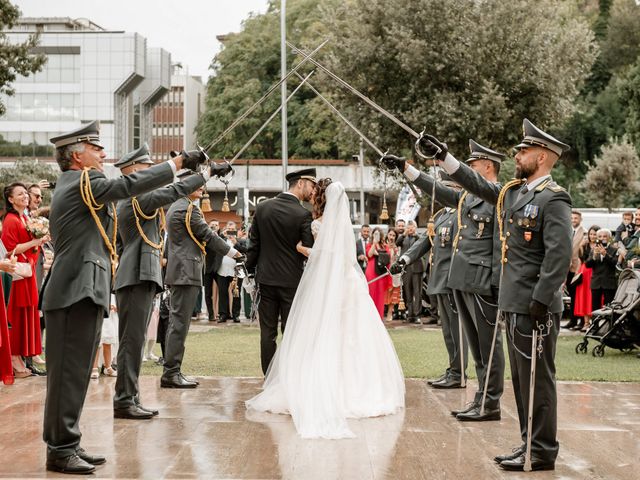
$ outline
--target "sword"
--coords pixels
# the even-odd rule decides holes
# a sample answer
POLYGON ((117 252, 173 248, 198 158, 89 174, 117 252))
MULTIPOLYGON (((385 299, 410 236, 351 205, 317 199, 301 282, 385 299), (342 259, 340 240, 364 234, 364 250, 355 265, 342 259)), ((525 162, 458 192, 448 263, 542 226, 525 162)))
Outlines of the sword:
MULTIPOLYGON (((319 98, 323 100, 326 105, 348 126, 382 158, 387 153, 384 152, 378 147, 365 135, 348 119, 324 96, 310 83, 307 81, 306 86, 314 92, 319 98)), ((414 194, 417 200, 420 196, 410 180, 406 176, 404 172, 400 172, 408 185, 414 194)), ((302 79, 301 74, 296 73, 297 76, 302 79)))
MULTIPOLYGON (((254 134, 243 146, 236 154, 228 163, 232 165, 253 142, 257 137, 267 126, 280 112, 283 109, 281 104, 264 123, 260 127, 254 134)), ((315 71, 311 71, 306 77, 302 77, 298 75, 302 80, 300 84, 294 89, 290 95, 285 99, 285 105, 305 83, 311 76, 315 71)))
POLYGON ((276 83, 270 87, 264 95, 250 107, 228 127, 203 150, 208 152, 216 145, 251 113, 261 104, 283 83, 300 68, 303 64, 312 59, 311 57, 321 49, 329 40, 325 40, 309 54, 305 56, 301 62, 290 70, 287 74, 276 83))
POLYGON ((385 266, 386 271, 385 273, 378 276, 367 282, 368 286, 369 285, 387 276, 391 275, 388 269, 385 266))
POLYGON ((526 473, 532 471, 531 458, 532 424, 534 397, 535 393, 535 380, 537 356, 538 331, 535 327, 532 333, 531 358, 531 370, 529 390, 529 398, 527 422, 527 436, 526 443, 525 460, 523 469, 526 473))

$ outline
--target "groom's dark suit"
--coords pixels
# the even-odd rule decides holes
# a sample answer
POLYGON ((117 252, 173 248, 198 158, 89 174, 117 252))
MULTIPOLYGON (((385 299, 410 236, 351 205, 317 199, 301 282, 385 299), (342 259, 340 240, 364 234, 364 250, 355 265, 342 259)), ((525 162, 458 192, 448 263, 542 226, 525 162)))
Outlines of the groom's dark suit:
POLYGON ((304 208, 296 197, 289 193, 281 193, 277 197, 258 204, 250 231, 250 240, 246 265, 251 273, 255 269, 260 296, 258 309, 261 331, 261 360, 263 372, 265 373, 276 350, 277 326, 279 316, 281 320, 281 331, 284 332, 291 305, 304 268, 305 257, 296 251, 296 244, 301 241, 303 245, 309 247, 313 245, 313 237, 311 231, 312 216, 310 212, 304 208))

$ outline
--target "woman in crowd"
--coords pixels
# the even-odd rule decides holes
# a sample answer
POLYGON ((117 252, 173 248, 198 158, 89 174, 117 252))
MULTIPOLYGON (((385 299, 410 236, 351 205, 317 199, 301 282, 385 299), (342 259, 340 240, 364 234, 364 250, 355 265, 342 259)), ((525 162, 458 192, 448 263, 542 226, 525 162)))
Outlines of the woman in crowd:
MULTIPOLYGON (((365 274, 367 281, 370 282, 385 273, 382 267, 386 266, 388 268, 390 264, 390 251, 383 237, 381 228, 375 228, 371 235, 371 241, 366 245, 368 262, 365 274)), ((391 284, 391 277, 387 275, 376 280, 369 284, 369 292, 378 310, 381 319, 383 318, 384 310, 385 295, 391 284)))
POLYGON ((587 266, 585 262, 590 258, 592 249, 596 246, 597 232, 601 227, 593 224, 589 229, 580 247, 579 256, 582 263, 578 272, 579 277, 576 281, 580 282, 576 288, 576 295, 574 305, 574 316, 583 318, 574 329, 586 331, 590 325, 592 308, 592 295, 591 288, 592 268, 587 266))
POLYGON ((25 185, 21 183, 13 183, 4 188, 5 206, 7 211, 4 220, 1 239, 9 254, 15 256, 16 262, 27 263, 31 269, 31 276, 13 280, 7 310, 7 316, 11 325, 10 342, 14 375, 18 378, 30 376, 31 372, 26 367, 21 357, 28 357, 39 355, 42 351, 40 328, 40 320, 38 310, 38 288, 36 284, 35 265, 39 255, 39 247, 49 240, 48 236, 38 239, 34 239, 27 229, 27 218, 25 212, 29 202, 29 195, 25 185))
POLYGON ((585 262, 586 266, 593 269, 591 281, 592 301, 592 312, 611 302, 614 298, 617 286, 616 272, 617 274, 617 250, 611 243, 612 234, 610 230, 606 229, 599 229, 597 232, 597 240, 585 262))
MULTIPOLYGON (((391 321, 394 310, 399 303, 400 297, 400 287, 394 287, 391 285, 385 294, 385 318, 387 322, 391 321)), ((396 244, 397 237, 397 233, 394 229, 390 229, 388 232, 385 240, 390 253, 390 263, 392 264, 396 262, 399 257, 399 248, 396 244)))
MULTIPOLYGON (((14 383, 14 376, 11 358, 11 352, 8 325, 2 285, 0 285, 0 381, 5 384, 9 385, 14 383)), ((16 269, 9 259, 0 259, 0 271, 11 274, 16 269)), ((0 251, 3 248, 0 244, 0 251)))

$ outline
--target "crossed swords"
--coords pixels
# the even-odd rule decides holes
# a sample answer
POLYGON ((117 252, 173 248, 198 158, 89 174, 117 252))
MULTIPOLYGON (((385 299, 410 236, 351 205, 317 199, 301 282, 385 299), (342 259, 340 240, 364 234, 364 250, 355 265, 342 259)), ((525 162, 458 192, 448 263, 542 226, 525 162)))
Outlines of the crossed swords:
MULTIPOLYGON (((434 169, 433 186, 431 197, 431 217, 435 211, 435 203, 437 176, 435 172, 438 166, 434 155, 430 155, 423 152, 421 145, 425 130, 419 133, 405 123, 317 61, 313 57, 329 40, 325 40, 312 51, 308 53, 287 42, 294 53, 302 56, 302 60, 277 82, 269 88, 265 94, 242 114, 226 129, 203 149, 206 154, 221 141, 259 106, 283 83, 294 74, 302 81, 284 101, 260 127, 254 134, 240 149, 228 163, 233 164, 245 151, 295 94, 305 84, 313 92, 352 130, 380 156, 380 166, 383 167, 381 160, 386 154, 347 118, 324 96, 308 81, 315 71, 311 71, 305 78, 297 72, 305 63, 309 62, 391 121, 404 130, 416 139, 415 146, 416 154, 425 160, 432 160, 434 169)), ((536 347, 538 340, 538 332, 534 329, 532 338, 530 389, 527 424, 527 435, 524 471, 531 471, 531 434, 535 383, 536 361, 536 347)), ((488 385, 500 321, 499 310, 496 319, 480 410, 482 415, 484 412, 488 385)), ((402 171, 400 173, 416 197, 420 197, 412 183, 402 171)), ((388 271, 367 283, 372 283, 388 275, 388 271)), ((459 329, 462 335, 462 324, 459 329)))

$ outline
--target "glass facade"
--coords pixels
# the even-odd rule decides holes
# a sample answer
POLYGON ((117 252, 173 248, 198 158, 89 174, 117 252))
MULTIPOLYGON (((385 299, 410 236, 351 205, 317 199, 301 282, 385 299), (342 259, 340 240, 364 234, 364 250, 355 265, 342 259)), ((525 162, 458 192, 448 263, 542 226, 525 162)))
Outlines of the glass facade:
MULTIPOLYGON (((148 59, 146 39, 137 33, 103 31, 96 29, 65 31, 63 22, 41 32, 40 44, 35 50, 47 56, 47 62, 42 71, 28 77, 19 77, 14 84, 16 95, 1 97, 7 108, 6 114, 0 118, 0 156, 53 156, 53 150, 48 139, 57 134, 77 128, 82 124, 96 119, 101 122, 101 139, 109 159, 117 159, 141 141, 141 117, 136 118, 132 100, 134 93, 145 79, 148 59)), ((35 31, 38 19, 25 19, 25 23, 20 23, 12 30, 6 33, 10 42, 23 42, 29 32, 35 31)), ((166 69, 155 77, 168 77, 170 73, 170 62, 165 62, 157 67, 166 69)), ((170 59, 168 52, 162 51, 166 57, 170 59)))

